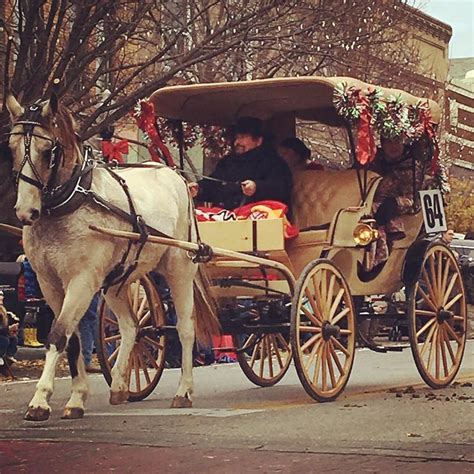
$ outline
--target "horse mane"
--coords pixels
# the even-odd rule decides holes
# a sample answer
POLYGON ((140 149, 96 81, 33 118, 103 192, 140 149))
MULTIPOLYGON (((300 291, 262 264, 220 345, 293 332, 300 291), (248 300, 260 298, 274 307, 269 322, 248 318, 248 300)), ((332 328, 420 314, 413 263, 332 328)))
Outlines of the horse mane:
POLYGON ((67 149, 72 149, 76 146, 78 141, 76 133, 77 126, 74 120, 70 111, 65 107, 61 104, 59 104, 57 113, 54 118, 57 126, 53 132, 55 135, 59 132, 61 140, 62 145, 67 149))

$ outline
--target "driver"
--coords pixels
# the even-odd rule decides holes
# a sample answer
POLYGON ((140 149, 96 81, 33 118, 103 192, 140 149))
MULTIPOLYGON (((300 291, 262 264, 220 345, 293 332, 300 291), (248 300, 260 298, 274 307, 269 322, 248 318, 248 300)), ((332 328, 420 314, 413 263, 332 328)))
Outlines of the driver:
POLYGON ((243 117, 238 120, 236 125, 233 152, 219 161, 211 177, 223 181, 221 182, 204 179, 196 183, 189 183, 191 195, 201 201, 211 202, 215 205, 226 209, 231 210, 249 203, 265 200, 276 200, 288 205, 290 204, 292 181, 291 173, 287 164, 277 154, 274 149, 264 142, 262 121, 252 117, 243 117))

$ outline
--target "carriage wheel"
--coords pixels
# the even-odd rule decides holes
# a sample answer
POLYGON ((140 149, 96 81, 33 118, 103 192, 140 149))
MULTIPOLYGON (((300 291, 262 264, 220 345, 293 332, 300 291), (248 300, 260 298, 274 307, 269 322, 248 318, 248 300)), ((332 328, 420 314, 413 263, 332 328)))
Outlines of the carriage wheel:
POLYGON ((234 345, 240 349, 237 353, 237 359, 242 370, 249 380, 255 384, 262 387, 267 387, 272 386, 282 379, 289 367, 291 360, 291 348, 288 341, 288 337, 280 333, 271 333, 267 334, 256 334, 244 335, 243 341, 238 339, 241 336, 234 336, 234 345))
POLYGON ((291 340, 296 370, 303 387, 310 396, 316 400, 322 402, 334 400, 343 390, 349 378, 354 359, 356 334, 355 312, 352 298, 347 284, 342 274, 330 260, 319 259, 311 262, 306 266, 298 280, 292 305, 291 322, 291 340))
POLYGON ((418 371, 425 382, 433 388, 441 388, 450 384, 459 370, 466 342, 467 312, 465 291, 461 271, 454 255, 446 246, 440 243, 435 243, 429 247, 424 257, 419 280, 408 290, 408 303, 409 331, 411 348, 418 371))
MULTIPOLYGON (((138 332, 134 346, 130 356, 127 377, 129 381, 129 401, 137 401, 142 400, 152 393, 161 378, 165 364, 166 335, 157 336, 153 329, 165 325, 166 318, 162 304, 151 277, 147 276, 130 283, 128 290, 129 300, 138 325, 138 332)), ((112 379, 111 370, 117 359, 121 338, 118 323, 115 316, 102 299, 99 309, 99 329, 98 358, 106 380, 110 387, 112 379)))

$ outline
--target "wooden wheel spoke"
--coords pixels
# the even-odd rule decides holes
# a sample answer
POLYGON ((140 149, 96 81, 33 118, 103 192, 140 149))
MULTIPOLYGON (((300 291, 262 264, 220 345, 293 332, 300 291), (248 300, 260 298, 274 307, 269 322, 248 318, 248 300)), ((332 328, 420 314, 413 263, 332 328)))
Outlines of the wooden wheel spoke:
POLYGON ((447 331, 456 341, 460 346, 462 342, 460 335, 459 337, 448 322, 444 321, 443 324, 443 325, 447 331))
POLYGON ((430 272, 430 280, 432 284, 432 288, 435 296, 437 298, 436 301, 439 301, 440 297, 439 290, 437 279, 437 275, 435 265, 435 259, 434 254, 431 254, 428 259, 430 272))
POLYGON ((451 278, 442 302, 442 306, 446 309, 446 305, 453 288, 456 281, 458 277, 458 273, 454 273, 451 278))
POLYGON ((431 367, 433 360, 433 354, 435 351, 434 352, 433 348, 436 344, 436 340, 438 335, 439 326, 437 325, 436 324, 435 329, 432 338, 432 342, 429 347, 429 352, 427 364, 427 371, 430 372, 431 367))
POLYGON ((112 360, 113 362, 117 357, 119 352, 120 346, 120 344, 119 344, 108 358, 107 360, 110 366, 114 365, 112 364, 112 360))
POLYGON ((104 342, 107 343, 114 342, 112 341, 117 341, 121 339, 121 334, 115 334, 117 335, 108 336, 104 338, 104 342))
POLYGON ((439 342, 441 350, 442 363, 443 365, 444 377, 447 377, 449 373, 446 356, 445 339, 444 333, 445 331, 444 326, 440 326, 439 337, 439 342))
POLYGON ((263 378, 263 375, 265 363, 266 354, 265 353, 265 338, 264 338, 260 341, 259 345, 260 351, 260 359, 259 374, 260 378, 263 378))
POLYGON ((117 321, 112 319, 108 317, 105 317, 103 322, 113 326, 118 327, 118 323, 117 321))
POLYGON ((443 329, 442 334, 450 355, 451 360, 454 365, 456 363, 456 359, 455 355, 451 346, 451 340, 450 340, 445 327, 443 325, 443 329))
POLYGON ((350 335, 352 334, 352 330, 348 329, 341 329, 339 330, 340 334, 345 335, 350 335))
POLYGON ((158 369, 159 371, 159 367, 154 357, 149 351, 145 344, 141 341, 139 341, 138 344, 139 347, 141 347, 142 351, 157 371, 158 369))
POLYGON ((327 391, 327 374, 326 367, 327 363, 326 350, 326 345, 327 344, 323 343, 323 347, 321 351, 321 355, 322 363, 321 362, 322 367, 321 382, 323 391, 327 391))
POLYGON ((439 326, 435 340, 435 376, 438 380, 440 376, 440 370, 441 358, 440 349, 441 341, 440 336, 441 336, 440 332, 440 328, 439 326))
POLYGON ((433 311, 437 312, 437 309, 434 303, 430 298, 424 291, 420 286, 418 283, 417 291, 420 295, 427 305, 431 307, 433 311))
POLYGON ((341 300, 344 293, 344 289, 342 287, 337 294, 331 307, 329 311, 328 318, 326 318, 330 321, 336 311, 336 310, 339 305, 341 300))
POLYGON ((132 352, 133 368, 135 372, 135 380, 137 391, 141 391, 140 371, 140 368, 137 356, 134 352, 132 352))
POLYGON ((151 379, 148 370, 148 368, 144 359, 143 356, 140 351, 137 351, 137 355, 139 363, 139 364, 142 368, 147 384, 149 384, 151 383, 151 379))
POLYGON ((430 330, 423 344, 422 348, 420 352, 420 357, 424 357, 423 356, 425 352, 428 348, 430 346, 430 342, 436 329, 437 325, 433 325, 430 330))
POLYGON ((268 357, 269 371, 270 378, 273 378, 274 374, 273 370, 273 366, 272 347, 272 341, 270 335, 267 335, 265 339, 266 341, 268 357))
POLYGON ((318 352, 319 348, 319 347, 322 343, 323 339, 320 339, 313 347, 309 356, 307 360, 304 365, 305 366, 305 370, 308 372, 318 352))
POLYGON ((350 308, 348 307, 347 307, 342 310, 336 315, 335 314, 334 318, 330 321, 332 325, 334 325, 338 324, 341 320, 343 318, 350 312, 350 308))
POLYGON ((260 345, 261 341, 254 345, 254 347, 252 353, 251 359, 249 364, 251 368, 253 368, 257 359, 257 353, 260 352, 260 345))
POLYGON ((423 267, 422 272, 422 273, 424 280, 423 280, 427 287, 429 296, 432 302, 433 302, 435 306, 438 302, 437 294, 434 289, 430 278, 427 273, 425 267, 423 267))
POLYGON ((332 341, 330 341, 328 345, 329 346, 329 350, 332 357, 333 358, 336 365, 341 376, 342 376, 346 373, 345 372, 334 348, 332 341))
POLYGON ((322 329, 321 327, 307 326, 299 326, 299 331, 302 333, 321 333, 322 329))
POLYGON ((446 264, 444 268, 443 275, 440 287, 440 292, 441 296, 446 294, 449 271, 451 267, 451 261, 448 257, 445 261, 445 265, 446 264))
POLYGON ((143 317, 139 320, 138 326, 139 328, 143 328, 148 321, 150 320, 151 316, 151 312, 149 311, 147 311, 143 317))
POLYGON ((415 309, 415 314, 418 316, 427 316, 432 318, 437 316, 437 313, 434 311, 425 310, 419 309, 415 309))
POLYGON ((314 294, 317 305, 320 309, 320 314, 321 318, 319 319, 324 320, 325 318, 326 308, 324 304, 323 303, 322 293, 320 289, 319 284, 315 277, 315 275, 314 274, 312 278, 314 289, 314 294))
POLYGON ((453 318, 454 320, 459 321, 463 321, 466 319, 463 316, 459 315, 454 315, 453 318))
POLYGON ((326 346, 326 362, 328 370, 330 377, 332 388, 335 388, 337 383, 336 378, 334 372, 334 368, 331 355, 330 354, 329 343, 328 343, 324 346, 326 346))
POLYGON ((151 345, 155 347, 159 350, 163 350, 163 345, 158 341, 149 337, 150 336, 144 336, 142 339, 151 345))
POLYGON ((322 326, 322 322, 320 318, 315 314, 317 313, 311 313, 308 309, 303 306, 301 306, 301 309, 305 315, 315 326, 319 326, 320 327, 322 326))
POLYGON ((301 346, 301 351, 303 352, 318 341, 318 340, 322 338, 322 335, 320 334, 316 334, 313 336, 301 346))
POLYGON ((458 301, 462 298, 463 298, 463 293, 459 293, 447 303, 444 305, 444 309, 447 311, 448 310, 458 301))
MULTIPOLYGON (((332 300, 334 291, 334 287, 336 278, 336 274, 332 274, 330 278, 329 285, 327 290, 326 301, 326 308, 332 308, 332 300)), ((330 312, 331 314, 331 309, 330 312)))
POLYGON ((332 335, 330 339, 336 347, 346 355, 346 357, 350 357, 350 353, 337 339, 333 336, 332 335))
POLYGON ((417 341, 421 334, 422 334, 433 324, 436 322, 436 318, 432 318, 416 333, 417 341))
POLYGON ((278 342, 274 334, 271 334, 270 336, 272 341, 273 347, 274 345, 275 351, 276 359, 280 368, 280 370, 283 369, 284 365, 282 360, 278 344, 278 342))
POLYGON ((290 350, 290 348, 287 341, 284 338, 281 333, 275 334, 278 341, 283 347, 285 351, 289 352, 290 350))
POLYGON ((143 313, 148 302, 146 297, 144 296, 140 303, 139 307, 138 307, 136 315, 138 320, 140 321, 140 319, 143 313))
POLYGON ((324 347, 323 341, 320 342, 322 343, 318 346, 316 363, 314 372, 313 377, 313 385, 318 385, 319 373, 321 369, 322 354, 324 347))

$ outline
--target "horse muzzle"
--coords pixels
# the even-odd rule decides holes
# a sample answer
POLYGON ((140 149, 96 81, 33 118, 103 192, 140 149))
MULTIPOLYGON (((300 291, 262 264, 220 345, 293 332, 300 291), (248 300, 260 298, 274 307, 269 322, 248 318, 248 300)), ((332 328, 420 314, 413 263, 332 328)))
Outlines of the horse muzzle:
POLYGON ((36 221, 38 220, 41 214, 40 215, 40 210, 39 210, 35 208, 31 208, 26 211, 24 211, 16 210, 16 215, 20 222, 24 225, 31 225, 36 221))

